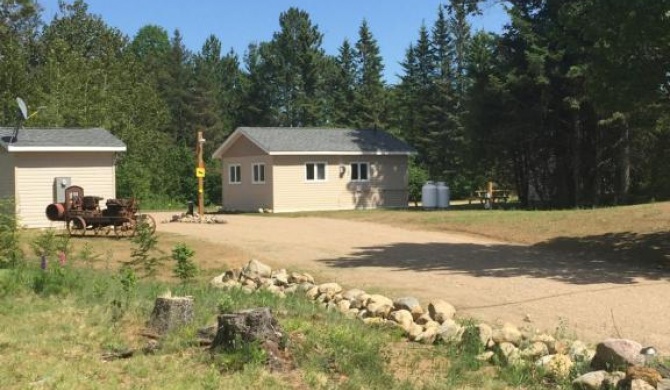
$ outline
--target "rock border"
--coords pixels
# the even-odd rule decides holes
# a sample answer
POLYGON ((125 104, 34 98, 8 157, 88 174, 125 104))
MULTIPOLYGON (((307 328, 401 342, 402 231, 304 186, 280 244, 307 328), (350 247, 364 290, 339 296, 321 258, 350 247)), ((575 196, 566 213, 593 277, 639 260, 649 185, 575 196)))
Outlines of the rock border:
POLYGON ((172 215, 170 219, 163 220, 161 223, 188 223, 211 224, 225 224, 228 222, 221 218, 215 216, 205 215, 201 216, 196 212, 194 212, 193 215, 186 213, 176 214, 172 215))
POLYGON ((274 270, 269 266, 257 260, 251 260, 245 267, 229 270, 209 281, 212 287, 224 289, 239 289, 250 294, 258 290, 265 290, 283 298, 288 294, 300 292, 328 310, 337 311, 350 318, 359 320, 369 325, 386 325, 401 328, 408 340, 425 344, 443 343, 462 343, 465 333, 475 337, 485 352, 477 356, 478 360, 493 363, 499 361, 509 365, 533 364, 542 368, 546 376, 559 380, 568 379, 576 362, 588 365, 594 370, 572 380, 574 389, 620 388, 670 390, 670 371, 662 365, 654 348, 650 347, 644 348, 635 341, 623 339, 607 339, 593 347, 579 340, 570 341, 556 338, 549 334, 520 328, 510 323, 498 323, 491 325, 484 323, 460 324, 455 320, 456 310, 449 302, 441 299, 431 300, 424 309, 417 298, 409 296, 392 299, 379 294, 369 294, 359 289, 345 290, 338 282, 317 283, 309 273, 288 272, 285 268, 274 270))

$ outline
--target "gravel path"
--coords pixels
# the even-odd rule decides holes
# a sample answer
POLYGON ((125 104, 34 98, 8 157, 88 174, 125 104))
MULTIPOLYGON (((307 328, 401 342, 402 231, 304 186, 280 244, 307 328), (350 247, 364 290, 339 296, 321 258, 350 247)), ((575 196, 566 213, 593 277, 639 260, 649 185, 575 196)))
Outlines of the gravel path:
MULTIPOLYGON (((350 288, 355 287, 382 292, 392 297, 412 295, 425 302, 433 298, 445 299, 456 307, 460 316, 470 316, 492 322, 501 320, 552 332, 558 328, 587 341, 596 342, 608 337, 623 337, 657 347, 662 354, 670 355, 670 275, 661 271, 614 265, 601 260, 557 253, 542 249, 462 234, 411 230, 370 223, 314 218, 298 218, 226 215, 227 225, 158 224, 159 231, 181 234, 240 248, 250 258, 254 257, 275 267, 312 272, 321 282, 336 281, 350 288)), ((169 214, 156 214, 157 221, 167 219, 169 214)))

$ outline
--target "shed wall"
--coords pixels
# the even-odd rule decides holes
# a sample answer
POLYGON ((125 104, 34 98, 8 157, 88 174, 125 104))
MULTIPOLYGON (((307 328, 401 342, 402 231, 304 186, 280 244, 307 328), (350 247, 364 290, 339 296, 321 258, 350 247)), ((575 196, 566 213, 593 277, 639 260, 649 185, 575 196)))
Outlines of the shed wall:
POLYGON ((274 180, 272 165, 272 157, 267 155, 258 155, 256 156, 234 157, 225 157, 222 161, 222 204, 224 209, 242 211, 256 211, 260 208, 272 208, 273 202, 273 198, 272 187, 274 180), (252 166, 259 163, 265 164, 265 183, 252 183, 252 166), (239 164, 241 169, 241 183, 231 184, 229 176, 229 166, 232 164, 239 164))
POLYGON ((54 202, 54 178, 59 177, 70 177, 72 180, 71 184, 83 187, 86 195, 94 195, 107 199, 116 197, 115 188, 115 178, 114 153, 95 152, 97 153, 81 152, 77 153, 71 152, 55 153, 18 153, 13 156, 16 168, 16 191, 17 213, 19 223, 28 227, 47 227, 57 224, 48 220, 45 215, 45 210, 48 205, 54 202))
POLYGON ((274 178, 274 204, 273 208, 275 212, 285 212, 319 210, 333 210, 362 209, 382 207, 407 207, 407 156, 345 156, 274 156, 273 174, 274 178), (306 181, 305 164, 309 162, 326 162, 326 181, 306 181), (351 182, 351 162, 366 162, 370 165, 369 182, 351 182))

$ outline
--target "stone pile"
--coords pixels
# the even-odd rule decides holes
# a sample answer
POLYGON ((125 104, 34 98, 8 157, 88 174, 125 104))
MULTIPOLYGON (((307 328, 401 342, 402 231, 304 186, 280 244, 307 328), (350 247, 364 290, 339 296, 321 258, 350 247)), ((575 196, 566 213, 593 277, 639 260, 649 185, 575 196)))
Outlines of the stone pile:
POLYGON ((227 223, 225 220, 219 217, 206 215, 201 216, 196 212, 192 215, 185 213, 175 214, 168 220, 161 221, 164 223, 188 223, 211 224, 223 224, 227 223))
POLYGON ((594 370, 573 380, 574 389, 601 389, 621 387, 635 389, 661 389, 670 390, 670 380, 660 365, 654 365, 657 353, 651 348, 643 348, 640 344, 630 340, 612 339, 601 342, 593 349, 581 341, 558 340, 551 335, 527 329, 521 329, 510 323, 498 323, 491 325, 484 323, 462 324, 455 320, 456 309, 445 300, 431 300, 425 308, 415 297, 404 297, 393 299, 377 294, 369 294, 359 289, 346 290, 338 283, 316 283, 313 277, 306 273, 289 272, 284 269, 272 270, 269 266, 252 259, 245 267, 228 271, 212 279, 210 284, 216 288, 237 289, 250 293, 262 289, 282 297, 292 293, 301 292, 328 310, 336 310, 351 318, 356 318, 371 325, 400 327, 409 340, 426 344, 442 343, 460 343, 466 341, 479 343, 485 352, 476 357, 480 360, 492 362, 499 361, 509 365, 534 365, 541 368, 547 377, 562 380, 567 379, 576 363, 589 366, 594 370))

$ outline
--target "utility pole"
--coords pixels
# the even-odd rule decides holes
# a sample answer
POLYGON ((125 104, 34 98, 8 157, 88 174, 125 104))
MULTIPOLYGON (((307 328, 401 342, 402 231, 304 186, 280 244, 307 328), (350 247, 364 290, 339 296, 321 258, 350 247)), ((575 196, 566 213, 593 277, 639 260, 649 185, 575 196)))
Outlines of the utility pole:
POLYGON ((205 140, 203 137, 203 132, 198 130, 197 135, 196 149, 197 157, 197 161, 196 176, 198 179, 198 213, 201 219, 204 214, 204 186, 205 168, 203 158, 203 148, 205 140))

